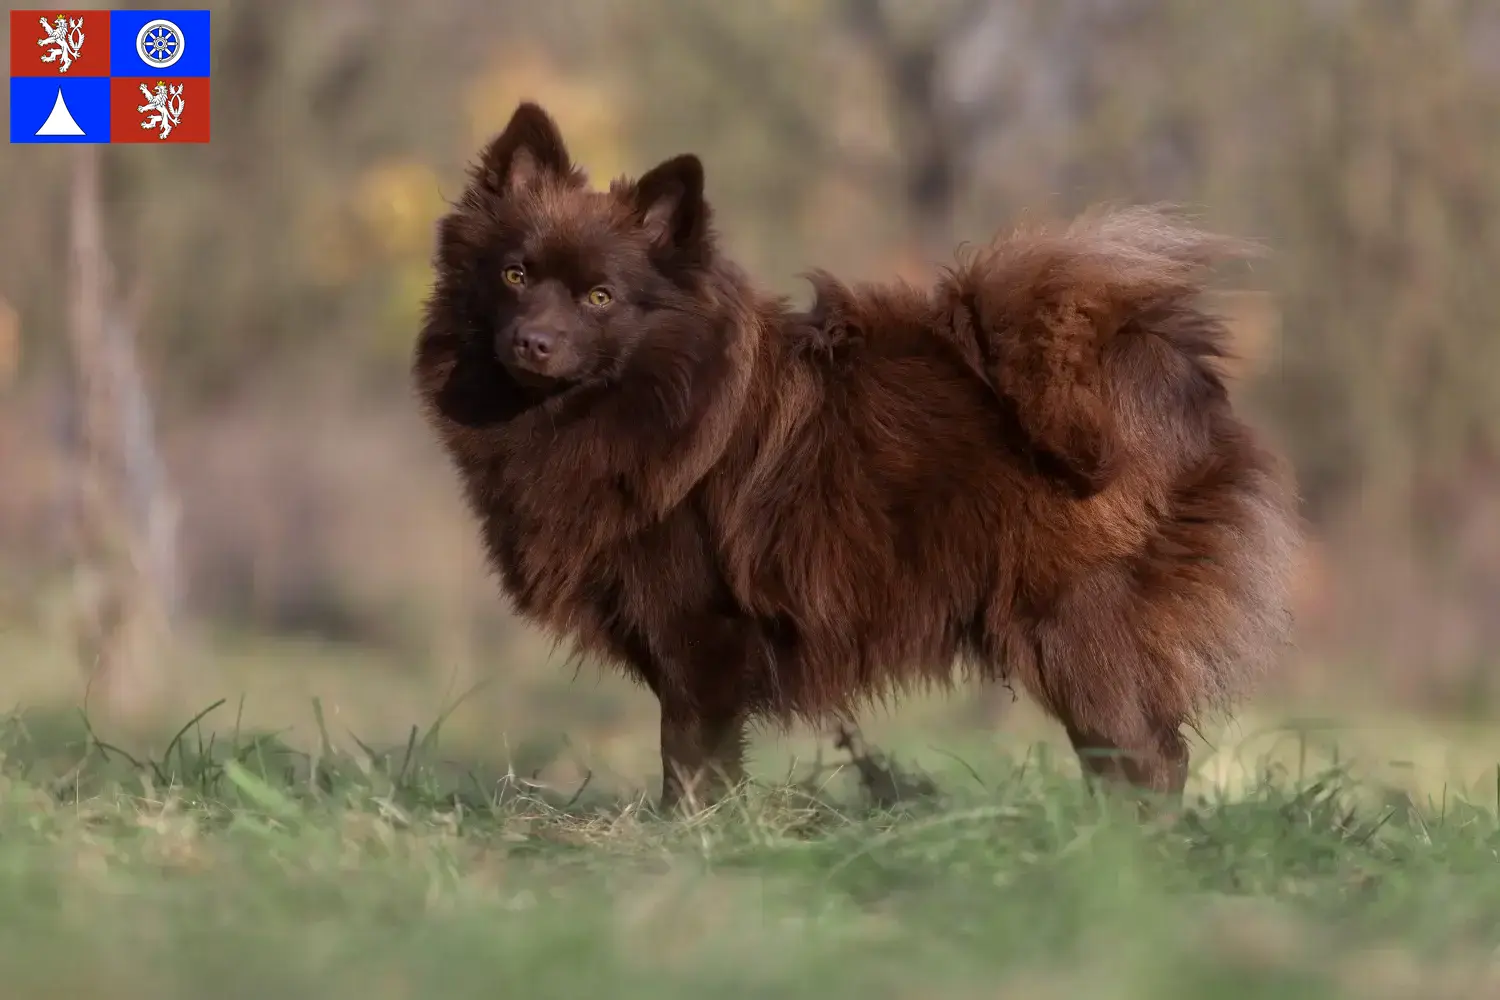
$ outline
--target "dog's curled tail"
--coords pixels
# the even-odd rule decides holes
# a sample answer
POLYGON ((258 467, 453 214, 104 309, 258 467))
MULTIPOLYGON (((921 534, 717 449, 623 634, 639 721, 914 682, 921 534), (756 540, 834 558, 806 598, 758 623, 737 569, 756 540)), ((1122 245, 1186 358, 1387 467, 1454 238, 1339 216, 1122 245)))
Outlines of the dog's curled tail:
POLYGON ((1062 228, 1039 226, 1019 229, 960 261, 938 285, 939 305, 959 346, 1009 405, 1044 463, 1081 496, 1096 494, 1113 480, 1121 463, 1119 430, 1104 381, 1102 355, 1110 339, 1123 332, 1148 330, 1166 337, 1198 363, 1224 355, 1224 328, 1196 304, 1213 264, 1229 259, 1255 255, 1257 246, 1199 230, 1160 206, 1093 211, 1062 228))
POLYGON ((1119 619, 1132 622, 1138 648, 1101 644, 1087 625, 1098 608, 1098 592, 1084 587, 1074 599, 1087 602, 1058 617, 1078 632, 1067 656, 1077 669, 1132 677, 1138 691, 1151 693, 1153 718, 1193 718, 1211 706, 1231 704, 1290 638, 1289 590, 1301 541, 1291 472, 1234 414, 1214 360, 1226 354, 1227 329, 1201 302, 1211 264, 1256 253, 1257 247, 1203 232, 1156 207, 1095 212, 1064 228, 1024 230, 999 240, 959 265, 942 281, 936 305, 950 321, 950 333, 1000 397, 1039 458, 1037 468, 1087 498, 1134 472, 1135 491, 1090 508, 1105 517, 1125 508, 1153 523, 1113 606, 1119 619))

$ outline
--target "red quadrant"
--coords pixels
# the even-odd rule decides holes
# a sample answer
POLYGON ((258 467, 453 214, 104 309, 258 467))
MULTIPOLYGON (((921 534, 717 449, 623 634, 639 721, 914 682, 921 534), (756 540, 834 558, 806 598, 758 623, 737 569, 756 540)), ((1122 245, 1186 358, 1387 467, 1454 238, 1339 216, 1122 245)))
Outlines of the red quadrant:
POLYGON ((211 107, 210 79, 205 77, 174 78, 165 76, 158 78, 111 78, 110 110, 112 143, 205 143, 210 141, 211 107), (167 122, 161 121, 162 109, 137 110, 157 98, 159 84, 168 88, 165 105, 169 115, 167 122), (166 138, 161 137, 163 126, 170 124, 166 138), (182 87, 180 95, 173 92, 182 87), (147 127, 146 122, 157 119, 147 127))
POLYGON ((12 10, 10 14, 10 75, 27 77, 44 76, 65 79, 88 76, 108 76, 110 71, 110 18, 108 10, 12 10), (58 16, 68 18, 61 39, 66 41, 66 53, 55 43, 39 44, 57 31, 58 16), (80 22, 75 31, 73 22, 80 22))

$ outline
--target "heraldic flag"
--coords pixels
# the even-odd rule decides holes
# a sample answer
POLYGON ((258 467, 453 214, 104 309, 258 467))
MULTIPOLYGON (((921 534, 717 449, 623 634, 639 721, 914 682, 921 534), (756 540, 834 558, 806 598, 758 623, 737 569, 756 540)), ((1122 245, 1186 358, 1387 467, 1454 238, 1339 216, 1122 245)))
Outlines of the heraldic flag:
POLYGON ((10 93, 10 142, 21 143, 207 143, 211 135, 211 35, 209 10, 49 10, 11 10, 10 93))

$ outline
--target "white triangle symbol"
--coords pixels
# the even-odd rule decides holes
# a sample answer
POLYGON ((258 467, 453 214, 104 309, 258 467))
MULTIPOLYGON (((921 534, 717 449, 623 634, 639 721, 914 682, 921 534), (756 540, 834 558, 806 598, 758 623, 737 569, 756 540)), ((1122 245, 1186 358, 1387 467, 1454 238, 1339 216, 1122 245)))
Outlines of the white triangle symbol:
POLYGON ((47 119, 34 134, 38 136, 82 136, 86 134, 74 119, 64 100, 61 88, 59 88, 53 107, 47 119))

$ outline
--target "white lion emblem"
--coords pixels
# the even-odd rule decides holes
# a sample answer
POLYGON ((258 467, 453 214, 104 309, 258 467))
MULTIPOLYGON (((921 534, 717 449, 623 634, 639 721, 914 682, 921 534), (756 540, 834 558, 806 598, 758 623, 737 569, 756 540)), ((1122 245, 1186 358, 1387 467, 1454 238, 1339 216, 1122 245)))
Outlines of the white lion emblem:
POLYGON ((39 23, 46 34, 44 38, 38 40, 37 45, 44 47, 52 46, 54 50, 41 58, 42 63, 50 63, 60 61, 59 72, 65 73, 79 55, 85 36, 82 30, 83 24, 82 17, 70 21, 65 15, 59 15, 51 25, 45 18, 39 18, 39 23))
POLYGON ((185 105, 183 96, 184 84, 170 86, 158 80, 154 92, 148 90, 144 84, 139 85, 139 89, 146 98, 147 104, 138 107, 139 113, 156 112, 140 124, 143 129, 149 129, 160 126, 159 139, 166 139, 174 126, 179 125, 185 105))

